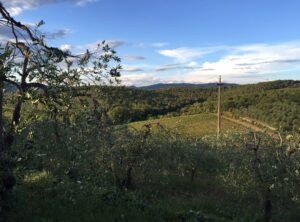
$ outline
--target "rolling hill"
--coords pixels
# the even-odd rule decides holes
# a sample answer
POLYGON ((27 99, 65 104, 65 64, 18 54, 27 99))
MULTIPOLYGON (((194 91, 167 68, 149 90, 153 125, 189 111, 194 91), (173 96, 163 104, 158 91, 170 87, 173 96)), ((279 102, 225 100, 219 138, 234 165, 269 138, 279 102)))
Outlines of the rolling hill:
MULTIPOLYGON (((148 90, 153 90, 169 88, 180 87, 196 87, 203 88, 216 87, 217 85, 217 83, 204 83, 200 84, 184 83, 157 83, 159 84, 155 84, 147 86, 138 87, 138 88, 148 90)), ((238 84, 230 83, 224 83, 224 86, 238 86, 238 84)))
MULTIPOLYGON (((194 138, 203 136, 207 135, 216 134, 216 127, 217 117, 213 114, 196 114, 198 115, 193 115, 173 117, 169 117, 152 120, 136 122, 130 124, 133 128, 137 129, 141 129, 146 125, 150 124, 153 129, 157 130, 159 126, 161 126, 168 130, 169 130, 177 134, 190 137, 194 137, 194 138)), ((222 121, 222 132, 232 131, 236 131, 247 130, 247 128, 237 123, 235 123, 227 119, 223 118, 222 121)))

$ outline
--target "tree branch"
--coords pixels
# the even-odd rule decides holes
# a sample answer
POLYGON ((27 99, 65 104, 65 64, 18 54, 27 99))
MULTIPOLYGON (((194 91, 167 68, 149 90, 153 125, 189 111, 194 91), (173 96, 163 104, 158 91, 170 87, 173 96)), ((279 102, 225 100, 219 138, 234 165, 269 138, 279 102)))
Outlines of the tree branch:
POLYGON ((3 81, 13 85, 17 87, 20 92, 21 90, 21 86, 16 82, 12 80, 8 79, 5 78, 3 81))
POLYGON ((33 82, 35 83, 27 83, 24 85, 24 89, 26 90, 30 88, 37 88, 43 90, 45 93, 48 92, 48 86, 44 84, 40 83, 39 83, 33 82))

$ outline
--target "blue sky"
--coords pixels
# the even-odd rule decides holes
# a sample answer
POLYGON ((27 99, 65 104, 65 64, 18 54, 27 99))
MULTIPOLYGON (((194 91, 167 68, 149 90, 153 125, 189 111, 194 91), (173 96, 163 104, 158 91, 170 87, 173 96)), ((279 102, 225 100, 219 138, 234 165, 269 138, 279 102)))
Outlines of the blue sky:
POLYGON ((147 85, 160 82, 188 82, 195 83, 216 81, 218 75, 222 75, 226 82, 249 83, 279 79, 300 79, 300 1, 296 0, 1 0, 4 4, 18 20, 28 23, 35 23, 42 19, 47 23, 42 29, 50 34, 50 43, 59 47, 77 52, 82 51, 86 48, 93 49, 99 41, 106 40, 115 48, 122 60, 123 67, 122 76, 123 83, 127 85, 147 85))

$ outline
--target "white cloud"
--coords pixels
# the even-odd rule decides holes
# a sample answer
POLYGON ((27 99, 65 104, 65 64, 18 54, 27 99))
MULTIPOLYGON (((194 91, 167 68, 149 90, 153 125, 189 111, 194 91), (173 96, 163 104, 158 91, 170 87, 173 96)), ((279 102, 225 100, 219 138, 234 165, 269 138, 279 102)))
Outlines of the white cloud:
POLYGON ((125 59, 125 60, 132 61, 144 60, 147 59, 143 56, 131 55, 125 55, 121 57, 125 59))
POLYGON ((198 66, 198 63, 194 61, 192 61, 188 63, 187 66, 190 67, 194 67, 198 66))
MULTIPOLYGON (((227 47, 228 50, 227 53, 215 62, 207 61, 203 62, 201 67, 196 72, 205 75, 212 75, 220 74, 233 76, 237 76, 249 74, 260 74, 271 73, 276 71, 280 72, 285 70, 295 64, 300 62, 300 42, 287 42, 289 43, 275 44, 271 45, 265 44, 245 45, 239 46, 235 46, 227 47)), ((206 51, 210 51, 209 47, 206 51)))
POLYGON ((132 46, 136 48, 145 48, 146 46, 146 44, 144 43, 131 43, 132 46))
POLYGON ((64 51, 70 50, 72 47, 72 46, 68 44, 64 44, 59 47, 59 48, 64 51))
POLYGON ((44 5, 59 3, 66 2, 72 3, 78 6, 83 6, 89 3, 95 2, 99 0, 2 0, 3 5, 6 7, 12 16, 15 16, 21 13, 22 11, 38 7, 44 5))
POLYGON ((83 6, 89 3, 97 2, 99 0, 77 0, 76 5, 79 6, 83 6))
MULTIPOLYGON (((49 31, 44 32, 40 32, 45 35, 46 38, 51 40, 55 39, 59 39, 64 38, 71 33, 71 30, 66 28, 64 29, 60 29, 53 32, 47 32, 49 31)), ((14 36, 11 27, 2 24, 0 26, 0 39, 2 42, 6 42, 10 40, 14 40, 14 36)), ((18 36, 19 40, 24 40, 28 38, 28 34, 23 30, 19 28, 16 28, 16 35, 18 36)), ((21 22, 26 25, 30 28, 35 29, 37 24, 25 22, 21 22)))
MULTIPOLYGON (((14 41, 15 39, 12 29, 10 25, 4 22, 1 22, 0 27, 0 41, 5 43, 8 41, 14 41)), ((15 28, 16 32, 16 34, 21 42, 28 38, 28 34, 22 29, 18 28, 15 28)), ((22 23, 28 26, 28 27, 33 28, 35 25, 36 24, 25 22, 22 23)))
POLYGON ((187 70, 196 68, 196 64, 192 62, 187 64, 178 63, 170 64, 166 64, 160 65, 155 67, 154 70, 158 72, 164 71, 175 70, 187 70))
POLYGON ((213 48, 209 48, 197 49, 184 47, 180 47, 182 48, 172 49, 161 50, 158 52, 162 55, 169 57, 174 58, 176 62, 184 63, 189 61, 193 59, 200 58, 207 54, 214 52, 217 49, 213 48))
POLYGON ((133 86, 139 86, 150 85, 159 82, 161 82, 161 79, 157 77, 150 73, 149 73, 145 72, 147 73, 142 73, 132 74, 122 75, 121 78, 122 84, 129 86, 135 85, 133 86))
POLYGON ((169 43, 165 42, 156 42, 158 43, 153 43, 152 46, 160 48, 161 47, 167 46, 169 43))
POLYGON ((24 7, 9 7, 8 10, 10 12, 11 16, 15 16, 19 14, 24 10, 27 8, 24 7))
POLYGON ((46 38, 51 39, 57 39, 64 38, 71 33, 71 30, 67 28, 63 29, 60 29, 56 31, 52 32, 46 32, 45 34, 46 38))
POLYGON ((164 50, 161 54, 175 59, 173 63, 154 66, 149 72, 145 72, 140 75, 137 73, 130 77, 130 84, 141 85, 153 84, 160 82, 167 83, 186 82, 193 83, 216 82, 218 78, 221 74, 225 82, 246 83, 252 83, 262 81, 266 81, 274 79, 285 79, 285 74, 300 72, 300 41, 286 42, 275 44, 252 44, 232 46, 221 46, 202 48, 201 50, 189 48, 181 48, 173 50, 164 50), (215 56, 213 60, 205 59, 205 53, 218 52, 215 56), (196 60, 201 57, 201 60, 196 60))
POLYGON ((215 62, 207 61, 203 63, 201 68, 188 75, 193 76, 195 81, 197 79, 206 81, 216 75, 221 74, 226 78, 239 81, 250 82, 260 80, 271 74, 275 73, 279 74, 295 68, 295 66, 299 66, 300 62, 300 42, 287 42, 289 43, 275 44, 269 44, 248 45, 232 47, 232 50, 215 62))
MULTIPOLYGON (((102 40, 100 40, 90 43, 79 45, 74 46, 70 46, 69 49, 73 50, 76 53, 83 53, 88 49, 90 51, 95 51, 98 47, 98 45, 102 46, 102 40)), ((105 43, 109 45, 112 49, 114 49, 121 46, 125 44, 125 42, 120 40, 106 40, 105 43)))
POLYGON ((144 70, 138 66, 123 65, 122 68, 121 72, 140 72, 144 70))

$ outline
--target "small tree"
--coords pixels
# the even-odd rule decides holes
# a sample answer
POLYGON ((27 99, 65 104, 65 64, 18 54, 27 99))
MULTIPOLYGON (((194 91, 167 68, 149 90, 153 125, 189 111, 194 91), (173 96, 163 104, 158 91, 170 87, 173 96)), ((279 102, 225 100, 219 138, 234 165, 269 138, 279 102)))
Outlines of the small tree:
MULTIPOLYGON (((43 25, 43 20, 34 27, 29 26, 15 20, 0 2, 0 25, 8 30, 11 37, 0 45, 0 147, 0 165, 2 171, 0 175, 0 200, 5 201, 7 193, 12 189, 15 183, 15 179, 12 173, 12 166, 10 163, 9 151, 14 141, 16 130, 21 118, 22 105, 24 101, 32 99, 45 102, 49 101, 53 104, 62 105, 66 102, 65 98, 67 95, 71 97, 78 96, 93 96, 84 90, 84 85, 91 84, 101 84, 117 82, 120 75, 120 58, 116 56, 116 52, 104 41, 98 45, 94 52, 87 50, 84 54, 75 55, 68 51, 64 51, 55 47, 51 47, 46 44, 44 34, 39 31, 39 27, 43 25), (5 96, 4 91, 6 85, 13 85, 16 89, 17 98, 14 102, 14 106, 12 115, 8 125, 4 123, 3 109, 5 96)), ((95 104, 97 99, 93 98, 95 104)), ((0 212, 2 207, 0 205, 0 212)))

